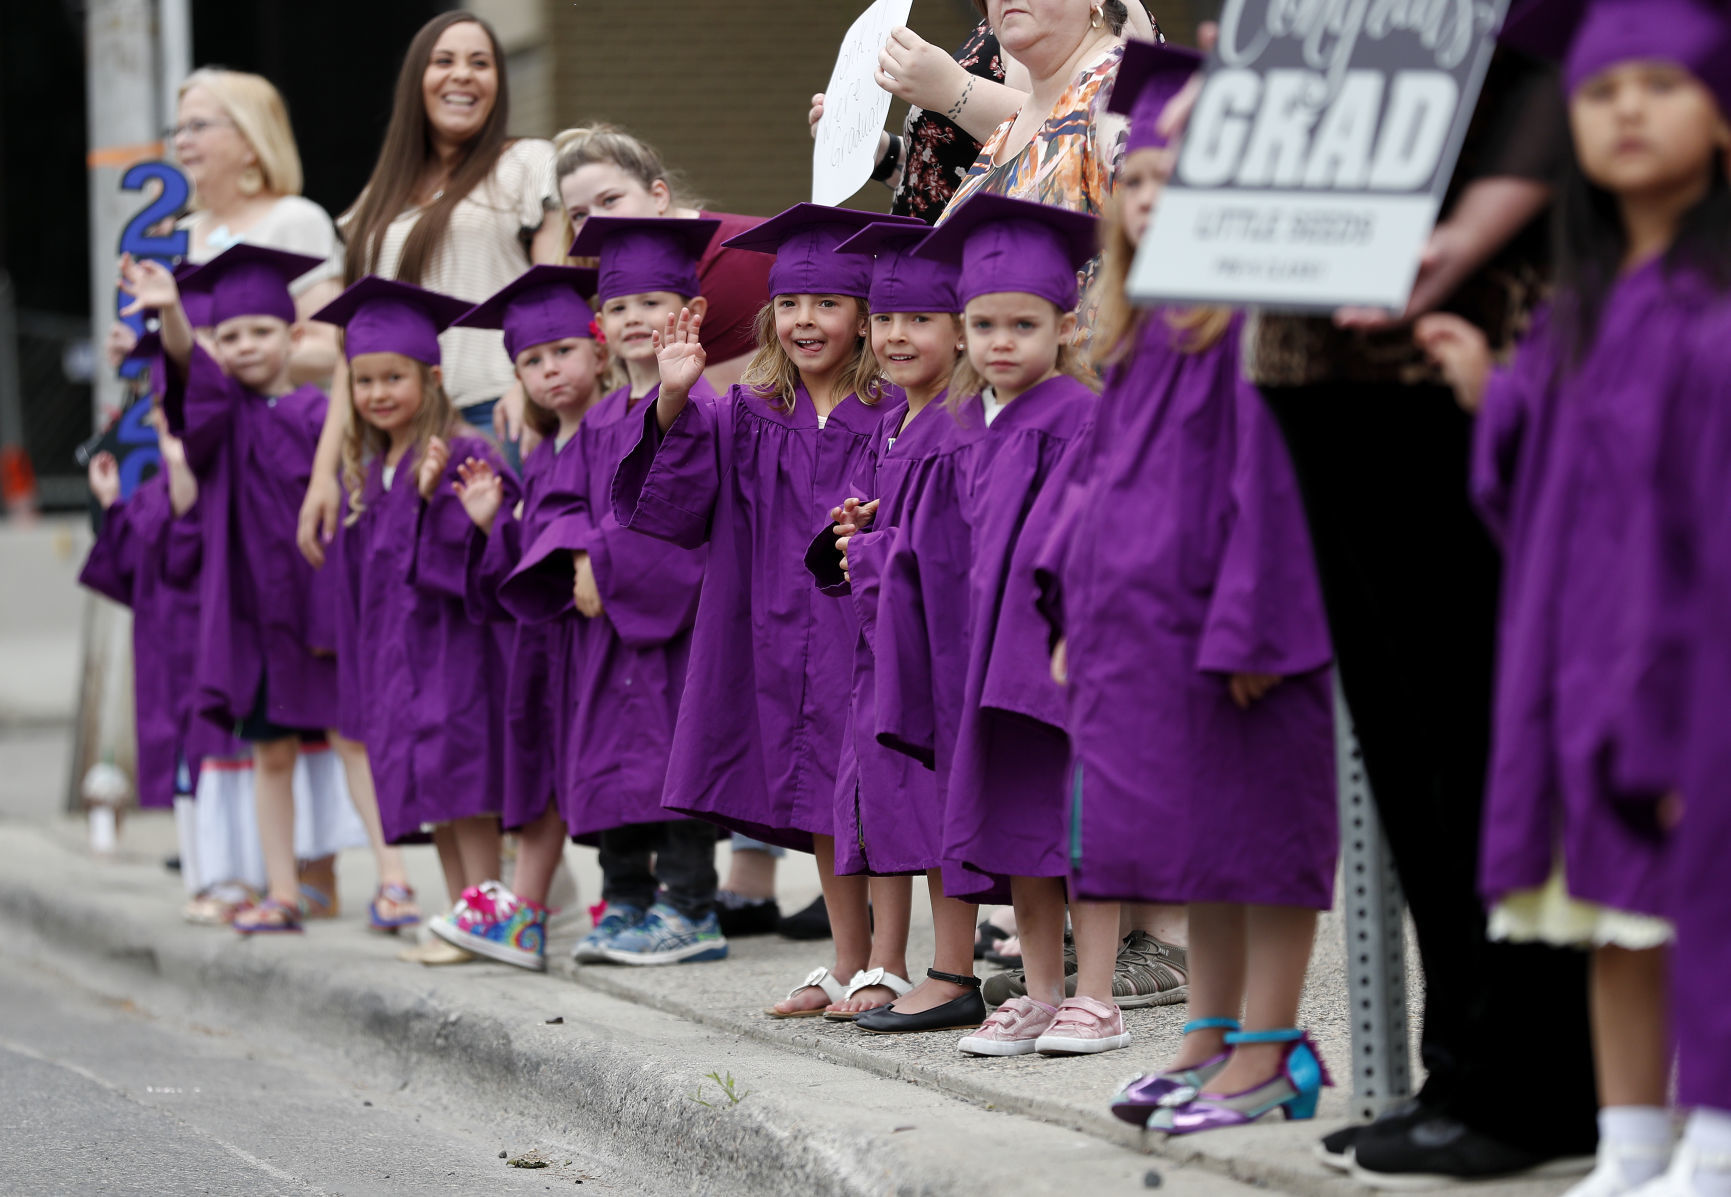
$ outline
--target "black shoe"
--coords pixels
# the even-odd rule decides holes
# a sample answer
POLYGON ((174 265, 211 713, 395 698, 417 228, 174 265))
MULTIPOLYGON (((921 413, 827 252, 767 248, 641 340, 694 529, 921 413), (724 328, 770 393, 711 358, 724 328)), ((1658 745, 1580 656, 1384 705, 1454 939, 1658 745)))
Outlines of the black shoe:
POLYGON ((794 914, 781 919, 777 929, 781 936, 800 941, 826 939, 831 937, 829 919, 823 897, 821 895, 806 907, 794 914))
POLYGON ((1324 1137, 1316 1147, 1317 1159, 1327 1167, 1343 1172, 1350 1171, 1355 1159, 1356 1147, 1366 1136, 1398 1133, 1424 1114, 1417 1098, 1410 1098, 1386 1110, 1372 1122, 1345 1127, 1324 1137))
POLYGON ((927 977, 970 987, 968 992, 937 1007, 917 1013, 905 1014, 894 1011, 887 1005, 861 1013, 853 1021, 856 1027, 875 1034, 898 1034, 933 1031, 970 1030, 979 1027, 986 1018, 987 1010, 980 991, 980 979, 928 970, 927 977))
POLYGON ((728 939, 775 933, 782 919, 779 906, 775 899, 747 899, 730 891, 717 891, 715 909, 721 931, 728 939))
POLYGON ((1594 1164, 1593 1156, 1562 1156, 1508 1145, 1474 1130, 1449 1115, 1432 1112, 1422 1114, 1398 1133, 1361 1135, 1355 1145, 1351 1175, 1361 1183, 1382 1190, 1426 1189, 1455 1183, 1512 1178, 1564 1177, 1588 1173, 1594 1164))

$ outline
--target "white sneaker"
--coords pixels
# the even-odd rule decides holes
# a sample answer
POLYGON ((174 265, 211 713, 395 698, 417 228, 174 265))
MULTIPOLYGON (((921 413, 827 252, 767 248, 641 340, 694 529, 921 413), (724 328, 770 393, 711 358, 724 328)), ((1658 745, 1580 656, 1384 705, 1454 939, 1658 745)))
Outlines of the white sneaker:
POLYGON ((1666 1162, 1672 1155, 1669 1145, 1659 1146, 1613 1142, 1601 1139, 1593 1171, 1565 1192, 1561 1197, 1623 1197, 1662 1177, 1666 1162), (1630 1174, 1652 1178, 1644 1181, 1634 1180, 1630 1174))
POLYGON ((1633 1190, 1634 1197, 1700 1197, 1703 1192, 1695 1183, 1697 1175, 1703 1171, 1720 1173, 1722 1178, 1731 1175, 1731 1156, 1703 1157, 1686 1137, 1676 1148, 1669 1168, 1658 1177, 1633 1190))

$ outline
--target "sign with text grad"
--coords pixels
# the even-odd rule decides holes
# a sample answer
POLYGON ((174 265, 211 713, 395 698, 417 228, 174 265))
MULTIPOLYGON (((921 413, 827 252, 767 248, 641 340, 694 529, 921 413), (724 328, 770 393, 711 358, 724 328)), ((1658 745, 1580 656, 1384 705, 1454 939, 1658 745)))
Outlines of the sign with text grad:
POLYGON ((1128 291, 1137 302, 1211 302, 1304 311, 1356 306, 1404 309, 1463 142, 1508 0, 1225 0, 1219 38, 1179 152, 1174 178, 1162 195, 1129 277, 1128 291))
POLYGON ((891 105, 891 96, 877 85, 875 76, 879 55, 892 30, 907 23, 913 0, 876 0, 852 25, 844 39, 825 94, 824 114, 814 133, 812 202, 837 207, 868 183, 876 164, 878 141, 891 105))

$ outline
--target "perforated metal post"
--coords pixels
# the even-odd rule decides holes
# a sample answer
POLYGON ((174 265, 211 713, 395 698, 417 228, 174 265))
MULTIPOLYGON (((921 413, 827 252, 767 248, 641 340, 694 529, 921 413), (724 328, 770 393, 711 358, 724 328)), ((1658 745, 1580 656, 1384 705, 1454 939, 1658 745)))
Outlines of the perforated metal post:
POLYGON ((1368 1120, 1412 1092, 1405 974, 1404 901, 1391 855, 1382 832, 1350 714, 1337 683, 1335 696, 1339 803, 1345 897, 1345 935, 1352 1022, 1353 1113, 1368 1120))

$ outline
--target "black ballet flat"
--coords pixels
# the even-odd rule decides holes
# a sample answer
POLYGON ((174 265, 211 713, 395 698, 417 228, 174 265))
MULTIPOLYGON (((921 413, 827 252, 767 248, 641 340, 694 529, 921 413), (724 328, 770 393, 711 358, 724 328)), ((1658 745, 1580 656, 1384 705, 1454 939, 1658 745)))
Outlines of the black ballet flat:
POLYGON ((929 1010, 910 1014, 897 1013, 887 1005, 861 1013, 853 1021, 857 1028, 875 1034, 895 1034, 955 1030, 971 1030, 980 1026, 986 1018, 987 1010, 979 989, 981 982, 979 978, 946 973, 928 968, 927 977, 968 987, 969 992, 929 1010))

